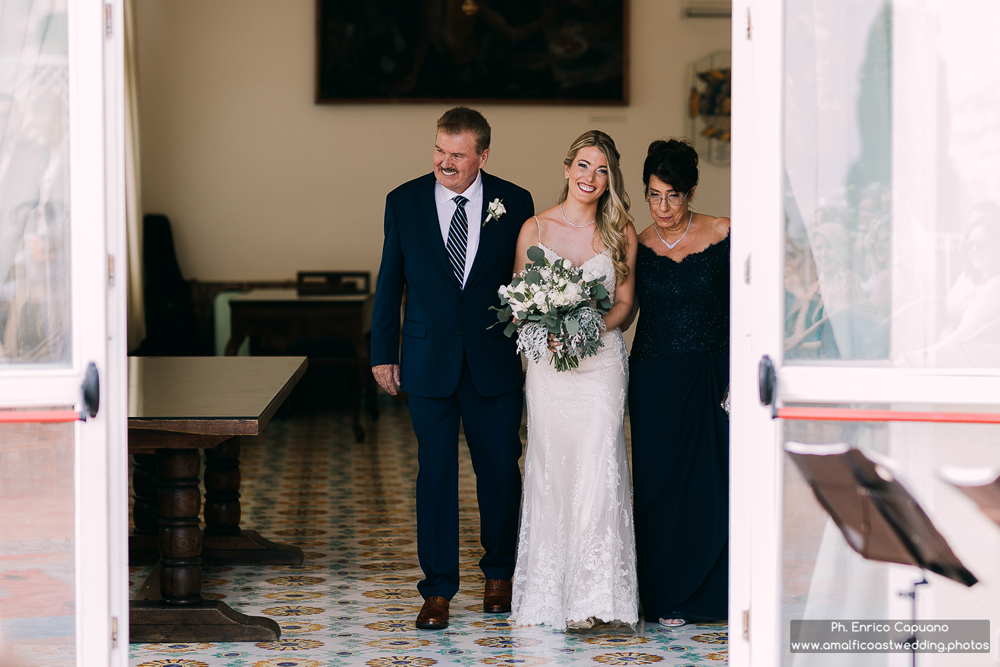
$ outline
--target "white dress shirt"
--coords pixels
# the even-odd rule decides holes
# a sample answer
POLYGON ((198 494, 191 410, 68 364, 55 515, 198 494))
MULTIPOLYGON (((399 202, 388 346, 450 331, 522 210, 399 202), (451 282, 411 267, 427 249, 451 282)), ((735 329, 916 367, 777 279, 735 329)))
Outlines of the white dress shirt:
MULTIPOLYGON (((464 288, 477 253, 480 236, 483 206, 483 190, 481 174, 480 172, 473 183, 464 192, 458 193, 469 200, 464 205, 468 221, 468 233, 464 276, 462 282, 464 288)), ((443 241, 446 247, 452 218, 458 205, 452 199, 458 194, 442 186, 439 182, 435 182, 435 202, 443 241)))

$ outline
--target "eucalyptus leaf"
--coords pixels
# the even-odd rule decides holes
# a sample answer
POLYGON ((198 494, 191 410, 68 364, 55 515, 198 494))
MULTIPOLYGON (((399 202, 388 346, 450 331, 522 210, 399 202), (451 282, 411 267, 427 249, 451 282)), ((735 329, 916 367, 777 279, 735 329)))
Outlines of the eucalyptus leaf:
POLYGON ((504 330, 505 336, 510 337, 517 331, 517 324, 513 321, 509 322, 504 330))
POLYGON ((535 285, 541 283, 541 276, 539 272, 535 270, 527 271, 524 277, 526 283, 530 285, 535 285))
POLYGON ((545 254, 543 250, 537 246, 530 246, 527 251, 527 257, 534 262, 537 262, 545 259, 545 254))
POLYGON ((571 319, 565 321, 566 333, 572 336, 576 334, 580 330, 580 326, 578 321, 571 319))

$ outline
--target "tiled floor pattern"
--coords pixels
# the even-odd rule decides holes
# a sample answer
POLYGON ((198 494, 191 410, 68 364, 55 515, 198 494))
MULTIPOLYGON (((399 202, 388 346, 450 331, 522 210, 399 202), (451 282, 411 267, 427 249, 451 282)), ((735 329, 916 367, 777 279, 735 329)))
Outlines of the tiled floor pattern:
MULTIPOLYGON (((677 630, 646 626, 638 629, 601 627, 580 634, 541 627, 513 628, 503 615, 485 615, 481 611, 483 577, 476 564, 480 555, 475 480, 466 446, 460 442, 460 487, 462 588, 452 603, 451 625, 446 631, 418 631, 413 622, 422 601, 415 586, 420 577, 416 554, 414 495, 416 446, 405 407, 390 407, 370 430, 366 443, 354 444, 346 416, 335 412, 274 420, 262 436, 243 439, 243 527, 258 529, 266 537, 300 546, 306 552, 303 566, 206 567, 205 588, 207 596, 223 600, 242 613, 272 617, 283 627, 280 641, 263 643, 131 644, 130 664, 135 667, 318 667, 350 665, 393 667, 444 665, 553 665, 576 664, 691 666, 727 664, 727 628, 724 624, 690 626, 677 630)), ((135 591, 149 568, 134 568, 130 576, 135 591)))

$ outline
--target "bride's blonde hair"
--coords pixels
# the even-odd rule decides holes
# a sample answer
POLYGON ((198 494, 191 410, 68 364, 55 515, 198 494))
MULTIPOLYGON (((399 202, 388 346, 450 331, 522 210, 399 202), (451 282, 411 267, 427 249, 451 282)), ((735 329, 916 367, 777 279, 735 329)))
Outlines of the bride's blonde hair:
MULTIPOLYGON (((625 232, 626 224, 632 220, 629 213, 630 200, 624 188, 624 181, 620 168, 620 155, 612 138, 601 130, 590 130, 581 135, 572 144, 564 162, 565 166, 571 166, 579 151, 586 147, 597 147, 606 157, 608 168, 608 186, 598 201, 597 222, 597 229, 605 246, 609 251, 615 270, 616 281, 620 283, 628 277, 629 269, 626 261, 628 248, 628 242, 625 232)), ((564 202, 568 195, 568 181, 564 186, 559 202, 564 202)))

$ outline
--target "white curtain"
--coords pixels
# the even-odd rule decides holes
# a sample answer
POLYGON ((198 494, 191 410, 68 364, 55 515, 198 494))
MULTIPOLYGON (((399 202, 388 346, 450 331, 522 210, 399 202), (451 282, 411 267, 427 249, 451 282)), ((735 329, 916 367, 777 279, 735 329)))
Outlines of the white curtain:
POLYGON ((127 276, 128 280, 128 350, 134 350, 145 336, 142 259, 143 233, 142 225, 143 211, 141 195, 141 171, 139 129, 139 108, 135 0, 124 0, 125 47, 126 125, 126 166, 126 213, 128 256, 127 276))

